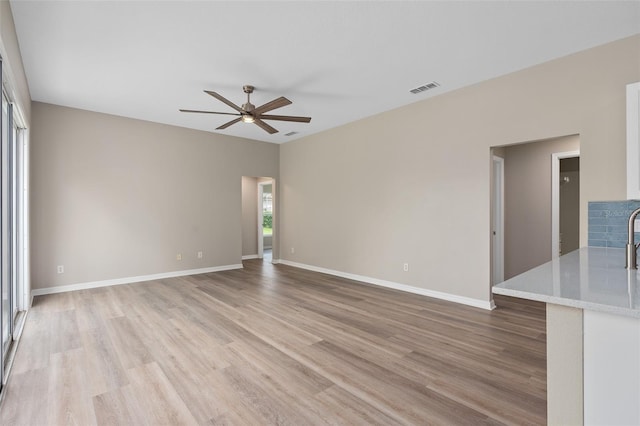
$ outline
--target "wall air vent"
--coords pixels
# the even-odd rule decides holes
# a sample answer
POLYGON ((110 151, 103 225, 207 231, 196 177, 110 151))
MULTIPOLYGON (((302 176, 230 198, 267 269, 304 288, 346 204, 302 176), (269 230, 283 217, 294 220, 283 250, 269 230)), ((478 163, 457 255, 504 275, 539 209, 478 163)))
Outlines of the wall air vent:
POLYGON ((433 81, 426 84, 416 88, 410 90, 411 93, 416 94, 429 90, 434 89, 440 86, 440 84, 434 81, 433 81))
POLYGON ((283 135, 286 136, 292 136, 299 133, 295 131, 290 131, 292 132, 289 132, 283 135))

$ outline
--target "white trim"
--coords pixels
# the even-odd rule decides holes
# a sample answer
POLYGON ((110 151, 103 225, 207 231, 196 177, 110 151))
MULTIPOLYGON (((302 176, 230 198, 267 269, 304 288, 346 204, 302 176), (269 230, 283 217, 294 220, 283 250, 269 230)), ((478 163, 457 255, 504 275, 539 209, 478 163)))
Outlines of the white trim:
POLYGON ((627 139, 627 157, 626 161, 627 167, 627 199, 640 199, 640 82, 626 85, 626 117, 627 139))
POLYGON ((242 256, 242 260, 246 260, 255 259, 259 258, 258 254, 254 254, 250 255, 244 255, 242 256))
POLYGON ((551 205, 552 209, 551 238, 551 249, 552 259, 555 259, 559 257, 559 251, 560 243, 559 239, 560 227, 560 202, 559 198, 560 186, 560 160, 562 159, 580 157, 580 150, 573 151, 552 153, 551 174, 551 205))
POLYGON ((258 182, 257 189, 258 189, 257 194, 258 199, 257 202, 257 251, 258 249, 257 258, 263 259, 263 253, 264 249, 263 245, 264 243, 263 226, 263 200, 264 182, 258 182))
POLYGON ((0 88, 4 88, 9 99, 16 104, 17 107, 14 112, 14 119, 20 128, 28 127, 23 112, 22 98, 18 95, 18 91, 13 83, 17 81, 11 65, 9 62, 9 55, 8 55, 1 38, 0 39, 0 56, 3 60, 2 73, 3 80, 0 84, 0 88))
POLYGON ((493 301, 485 301, 422 288, 415 287, 407 285, 379 279, 365 276, 348 273, 300 263, 290 261, 282 259, 277 262, 285 265, 331 275, 375 285, 411 293, 430 297, 453 302, 462 304, 487 310, 491 310, 495 308, 493 301))
POLYGON ((29 185, 30 174, 29 129, 23 129, 18 132, 21 143, 22 157, 22 184, 21 191, 22 201, 21 205, 22 209, 22 215, 21 219, 22 223, 21 237, 22 245, 21 261, 22 287, 22 298, 23 304, 20 309, 28 310, 31 306, 30 261, 30 194, 29 185))
POLYGON ((266 180, 258 182, 258 228, 258 258, 262 259, 264 256, 264 249, 272 248, 273 244, 273 238, 272 241, 272 246, 266 247, 264 245, 264 237, 262 223, 263 225, 263 200, 264 186, 271 185, 272 203, 272 235, 275 235, 275 217, 276 213, 275 204, 275 180, 271 177, 265 177, 266 180))
POLYGON ((148 275, 129 277, 114 279, 81 283, 61 286, 36 289, 32 290, 32 297, 42 295, 66 292, 87 289, 126 284, 169 278, 207 273, 238 269, 243 269, 242 264, 234 264, 221 266, 187 270, 175 271, 148 275))
POLYGON ((275 264, 279 264, 283 262, 279 259, 272 259, 272 262, 270 263, 275 264))
POLYGON ((492 161, 493 195, 493 202, 492 211, 493 215, 491 228, 492 236, 492 286, 500 282, 504 281, 504 220, 505 206, 504 181, 505 177, 504 168, 504 158, 493 155, 492 161), (498 165, 498 179, 496 179, 496 165, 498 165), (494 238, 493 232, 496 232, 496 238, 494 238), (495 187, 499 184, 499 188, 495 187))
MULTIPOLYGON (((279 212, 277 204, 279 197, 276 186, 277 183, 275 178, 272 178, 271 183, 272 181, 272 241, 271 248, 272 252, 272 260, 274 256, 278 251, 279 246, 277 242, 279 234, 278 231, 278 226, 279 212)), ((275 262, 271 261, 272 265, 275 262)))
POLYGON ((28 236, 28 225, 29 221, 28 204, 29 194, 27 188, 28 172, 28 146, 26 141, 27 133, 27 129, 18 129, 16 133, 17 165, 19 175, 17 179, 16 193, 18 206, 17 229, 18 238, 16 250, 18 254, 18 284, 17 289, 19 292, 17 309, 21 311, 25 311, 29 308, 27 295, 29 294, 28 275, 28 261, 29 257, 28 236))

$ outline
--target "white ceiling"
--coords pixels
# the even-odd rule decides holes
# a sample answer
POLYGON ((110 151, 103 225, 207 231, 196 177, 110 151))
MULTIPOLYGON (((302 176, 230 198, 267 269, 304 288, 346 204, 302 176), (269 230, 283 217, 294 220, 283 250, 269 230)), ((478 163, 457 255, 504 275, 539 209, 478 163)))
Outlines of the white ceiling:
POLYGON ((228 106, 203 93, 203 89, 216 91, 237 104, 244 102, 243 83, 257 86, 251 102, 257 106, 283 95, 294 103, 271 113, 313 117, 310 124, 269 121, 280 132, 271 136, 253 124, 238 123, 219 133, 278 143, 305 136, 601 44, 640 33, 640 1, 465 2, 437 1, 358 1, 245 2, 241 1, 10 1, 32 99, 39 101, 213 132, 232 117, 177 112, 179 108, 234 112, 228 106), (434 80, 441 84, 440 88, 414 96, 409 90, 434 80), (283 135, 290 131, 301 132, 292 138, 283 135))

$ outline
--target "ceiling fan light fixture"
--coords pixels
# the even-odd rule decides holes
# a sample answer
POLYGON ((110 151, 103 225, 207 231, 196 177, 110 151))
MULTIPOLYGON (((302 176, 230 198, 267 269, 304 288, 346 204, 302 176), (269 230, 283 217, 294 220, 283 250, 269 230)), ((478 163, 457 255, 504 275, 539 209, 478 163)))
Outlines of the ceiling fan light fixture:
POLYGON ((256 120, 255 119, 252 115, 248 114, 243 114, 242 117, 242 122, 247 123, 252 123, 256 120))

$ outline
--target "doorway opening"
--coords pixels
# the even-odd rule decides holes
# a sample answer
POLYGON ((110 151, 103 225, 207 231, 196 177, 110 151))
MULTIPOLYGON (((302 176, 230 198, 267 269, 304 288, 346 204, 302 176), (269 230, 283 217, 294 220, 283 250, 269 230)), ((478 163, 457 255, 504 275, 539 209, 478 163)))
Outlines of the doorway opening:
POLYGON ((579 247, 579 219, 580 213, 579 190, 579 164, 580 136, 575 134, 545 139, 492 147, 489 156, 490 178, 490 287, 549 261, 561 254, 579 247), (567 216, 562 220, 564 230, 560 230, 560 210, 567 216), (564 200, 561 208, 560 196, 561 192, 564 200), (562 251, 559 245, 562 239, 562 251))
POLYGON ((579 204, 580 182, 580 170, 579 151, 552 153, 552 259, 556 258, 579 248, 579 204))
POLYGON ((271 177, 258 177, 242 176, 242 260, 262 259, 270 263, 277 263, 277 242, 276 181, 271 177))
POLYGON ((258 237, 258 258, 263 259, 271 263, 273 259, 272 251, 273 252, 274 227, 273 220, 274 209, 273 196, 273 179, 258 181, 258 204, 257 213, 258 219, 257 223, 258 237))

